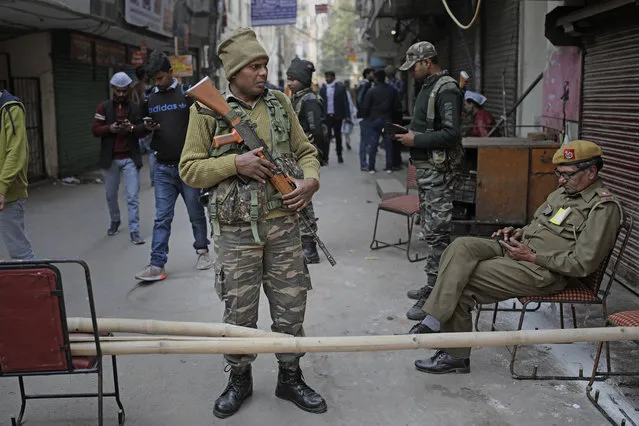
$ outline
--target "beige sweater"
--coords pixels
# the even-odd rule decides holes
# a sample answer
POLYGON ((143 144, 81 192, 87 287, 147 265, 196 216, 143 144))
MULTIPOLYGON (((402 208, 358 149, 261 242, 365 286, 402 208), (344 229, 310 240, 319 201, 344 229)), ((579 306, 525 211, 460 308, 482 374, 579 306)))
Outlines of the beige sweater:
MULTIPOLYGON (((190 116, 185 145, 182 152, 179 168, 182 180, 188 185, 195 188, 209 188, 228 178, 237 174, 235 163, 236 153, 216 158, 210 157, 209 153, 216 127, 216 122, 212 117, 198 113, 194 104, 190 110, 190 116)), ((305 178, 313 178, 319 182, 319 173, 320 165, 316 155, 316 149, 308 140, 300 124, 289 100, 287 98, 284 107, 291 122, 290 135, 290 142, 291 150, 297 159, 305 178)), ((264 100, 260 98, 252 109, 245 108, 246 113, 253 123, 257 123, 256 134, 265 141, 268 146, 272 146, 270 123, 267 106, 264 100)), ((276 210, 270 213, 266 219, 292 214, 290 211, 276 210)))

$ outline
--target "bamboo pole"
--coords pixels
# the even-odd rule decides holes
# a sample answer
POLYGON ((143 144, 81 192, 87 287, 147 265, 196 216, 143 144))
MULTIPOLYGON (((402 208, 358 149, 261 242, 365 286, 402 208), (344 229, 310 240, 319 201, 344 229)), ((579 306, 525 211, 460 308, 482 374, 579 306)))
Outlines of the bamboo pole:
MULTIPOLYGON (((158 335, 156 334, 188 336, 213 337, 285 337, 285 334, 277 333, 227 324, 213 323, 148 320, 116 318, 97 318, 99 332, 117 332, 158 335)), ((73 332, 93 333, 92 318, 80 318, 72 317, 67 319, 68 331, 73 332)))
MULTIPOLYGON (((172 354, 215 354, 292 353, 315 352, 344 352, 410 350, 429 348, 447 348, 545 344, 579 342, 632 340, 639 340, 639 327, 603 327, 599 328, 507 331, 452 333, 444 333, 413 335, 330 337, 244 338, 228 338, 212 341, 150 341, 128 342, 104 342, 101 346, 104 355, 172 354)), ((95 355, 95 344, 75 343, 71 345, 73 355, 95 355)))
MULTIPOLYGON (((179 341, 183 342, 196 341, 203 341, 210 342, 221 341, 231 338, 229 337, 210 337, 188 336, 158 336, 136 335, 131 335, 127 336, 100 336, 100 342, 128 342, 151 341, 179 341)), ((69 334, 69 341, 72 343, 91 343, 96 341, 92 335, 86 335, 69 334)))

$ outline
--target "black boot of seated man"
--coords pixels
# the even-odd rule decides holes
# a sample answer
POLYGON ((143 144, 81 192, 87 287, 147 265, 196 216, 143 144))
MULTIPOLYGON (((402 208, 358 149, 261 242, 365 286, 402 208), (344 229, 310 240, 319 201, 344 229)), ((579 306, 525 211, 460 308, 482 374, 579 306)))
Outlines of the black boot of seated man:
POLYGON ((216 399, 213 414, 219 418, 226 418, 231 416, 237 412, 248 397, 252 395, 253 386, 252 381, 252 370, 250 365, 243 367, 231 367, 229 379, 227 386, 221 395, 216 399))
POLYGON ((315 264, 320 263, 320 258, 319 254, 317 250, 316 243, 312 237, 302 236, 302 247, 304 256, 308 264, 315 264))
POLYGON ((296 405, 302 410, 313 413, 323 413, 327 411, 327 405, 324 399, 316 392, 306 384, 303 378, 302 372, 298 365, 294 364, 286 364, 280 362, 279 368, 278 381, 275 393, 277 397, 293 402, 296 405))

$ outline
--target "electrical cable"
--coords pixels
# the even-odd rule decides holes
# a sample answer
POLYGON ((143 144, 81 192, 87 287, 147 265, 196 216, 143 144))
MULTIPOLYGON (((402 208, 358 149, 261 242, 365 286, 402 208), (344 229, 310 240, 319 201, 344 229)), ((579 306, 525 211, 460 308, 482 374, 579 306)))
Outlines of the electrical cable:
POLYGON ((49 19, 61 21, 75 21, 84 20, 87 18, 81 17, 68 18, 64 17, 58 17, 45 15, 38 13, 36 13, 22 9, 5 5, 3 5, 4 8, 18 12, 34 16, 38 18, 45 19, 49 19))
POLYGON ((453 13, 450 9, 447 0, 441 0, 448 14, 456 25, 465 30, 469 29, 475 22, 479 16, 480 8, 481 4, 481 0, 477 0, 477 4, 474 16, 473 17, 469 24, 465 25, 460 23, 453 13))

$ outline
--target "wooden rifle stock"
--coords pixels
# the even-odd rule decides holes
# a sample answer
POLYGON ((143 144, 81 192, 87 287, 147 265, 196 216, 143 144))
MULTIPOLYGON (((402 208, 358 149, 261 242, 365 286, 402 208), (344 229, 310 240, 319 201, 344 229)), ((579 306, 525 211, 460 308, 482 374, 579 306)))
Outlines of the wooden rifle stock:
MULTIPOLYGON (((232 109, 215 87, 209 77, 205 77, 192 87, 186 91, 188 95, 222 117, 225 117, 232 109)), ((230 125, 235 126, 240 121, 240 117, 236 117, 230 125)))
POLYGON ((238 144, 243 142, 243 140, 237 131, 234 128, 231 133, 215 136, 213 139, 215 149, 225 145, 233 143, 238 143, 238 144))

